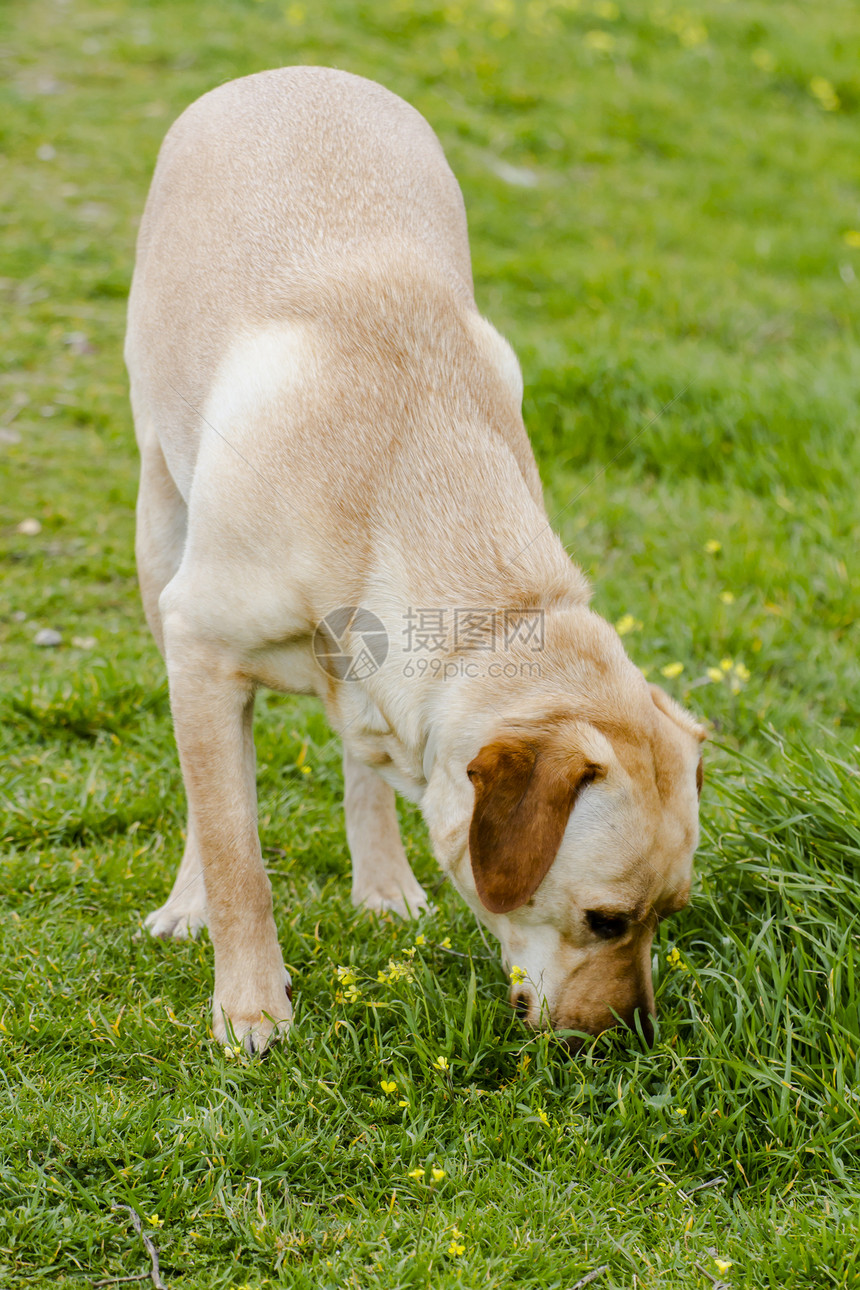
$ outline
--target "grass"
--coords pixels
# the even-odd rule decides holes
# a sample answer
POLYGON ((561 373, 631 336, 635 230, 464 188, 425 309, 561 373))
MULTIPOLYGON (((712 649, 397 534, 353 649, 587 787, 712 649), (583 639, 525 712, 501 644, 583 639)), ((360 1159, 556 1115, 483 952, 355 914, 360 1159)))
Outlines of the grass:
MULTIPOLYGON (((4 157, 0 407, 0 728, 3 913, 0 922, 0 1285, 71 1286, 144 1271, 149 1262, 121 1204, 144 1216, 169 1287, 528 1287, 567 1290, 601 1267, 595 1287, 850 1287, 860 1285, 860 1001, 858 955, 860 784, 853 744, 858 716, 858 305, 857 6, 703 0, 695 5, 527 0, 131 3, 36 0, 3 13, 0 149, 4 157), (298 1027, 264 1065, 229 1059, 207 1039, 211 946, 135 939, 143 915, 162 900, 180 853, 184 810, 161 663, 143 625, 132 561, 135 460, 120 345, 135 230, 160 137, 184 105, 221 80, 290 61, 331 63, 379 79, 417 105, 436 127, 467 197, 479 304, 519 349, 526 377, 526 414, 557 528, 595 582, 597 609, 625 626, 632 656, 712 723, 697 885, 690 909, 661 927, 655 953, 660 1035, 652 1052, 608 1034, 571 1062, 550 1036, 531 1037, 510 1014, 497 957, 449 890, 436 890, 437 913, 413 925, 356 914, 349 905, 338 751, 314 702, 262 696, 257 725, 261 830, 284 951, 296 979, 298 1027), (63 634, 56 650, 33 645, 45 626, 63 634)), ((401 808, 408 851, 423 882, 438 881, 418 813, 401 808)))

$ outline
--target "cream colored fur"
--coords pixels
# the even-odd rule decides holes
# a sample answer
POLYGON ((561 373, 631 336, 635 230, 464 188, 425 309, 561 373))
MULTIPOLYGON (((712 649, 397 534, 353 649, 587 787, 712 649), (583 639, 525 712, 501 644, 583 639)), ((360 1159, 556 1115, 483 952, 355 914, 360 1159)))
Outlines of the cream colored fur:
POLYGON ((182 936, 208 922, 215 953, 214 1031, 261 1048, 292 1016, 257 830, 252 715, 256 687, 317 693, 344 745, 345 806, 356 903, 415 914, 427 902, 406 861, 397 827, 395 789, 421 804, 439 862, 474 910, 500 939, 506 963, 524 967, 527 1016, 594 1029, 634 1005, 651 1010, 648 950, 656 912, 684 899, 696 840, 696 769, 700 731, 685 713, 654 697, 610 627, 588 609, 588 586, 549 527, 520 409, 523 382, 512 349, 476 310, 462 197, 433 131, 415 110, 376 84, 328 69, 296 68, 262 73, 220 87, 193 104, 172 127, 162 148, 140 231, 125 349, 141 460, 137 554, 145 612, 167 664, 174 724, 190 811, 185 855, 171 896, 146 922, 156 936, 182 936), (465 766, 500 731, 547 720, 561 707, 576 716, 578 733, 610 769, 579 798, 554 865, 527 907, 491 916, 476 895, 467 852, 473 793, 465 766), (546 639, 540 654, 516 644, 500 659, 517 674, 498 675, 445 639, 443 674, 416 675, 403 633, 408 610, 457 607, 542 612, 546 639), (384 665, 364 681, 336 682, 313 659, 313 632, 328 612, 363 605, 386 624, 391 648, 384 665), (594 940, 583 910, 629 907, 636 921, 620 949, 594 940))

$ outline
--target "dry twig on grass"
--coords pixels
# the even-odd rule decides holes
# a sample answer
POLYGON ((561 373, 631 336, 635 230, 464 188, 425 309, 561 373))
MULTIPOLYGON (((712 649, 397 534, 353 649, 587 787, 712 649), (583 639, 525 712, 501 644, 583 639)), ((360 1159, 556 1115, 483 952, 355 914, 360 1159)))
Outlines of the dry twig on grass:
POLYGON ((168 1290, 161 1278, 158 1254, 156 1247, 150 1237, 144 1232, 141 1219, 135 1210, 129 1206, 115 1203, 111 1206, 114 1211, 124 1211, 129 1214, 135 1230, 140 1237, 150 1258, 152 1266, 150 1272, 127 1277, 103 1280, 94 1284, 101 1286, 118 1283, 122 1281, 143 1280, 149 1275, 156 1290, 168 1290))
POLYGON ((583 1288, 590 1284, 609 1270, 609 1265, 602 1265, 586 1275, 571 1287, 570 1290, 583 1290, 583 1288))

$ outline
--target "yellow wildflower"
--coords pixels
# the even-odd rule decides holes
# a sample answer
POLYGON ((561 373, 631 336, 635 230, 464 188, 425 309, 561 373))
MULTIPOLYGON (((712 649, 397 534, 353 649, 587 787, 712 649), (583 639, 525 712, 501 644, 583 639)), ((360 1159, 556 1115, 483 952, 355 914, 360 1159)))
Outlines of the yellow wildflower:
POLYGON ((416 937, 415 944, 418 947, 422 947, 425 943, 425 936, 422 934, 420 934, 416 937))
POLYGON ((517 965, 513 965, 510 971, 510 980, 513 985, 517 985, 522 983, 526 980, 527 975, 524 969, 517 965))
POLYGON ((438 1055, 433 1064, 434 1068, 442 1072, 448 1072, 450 1068, 449 1060, 443 1055, 438 1055))
POLYGON ((451 942, 450 937, 445 937, 440 943, 440 947, 444 949, 451 949, 451 942))
POLYGON ((339 965, 336 970, 338 979, 342 985, 354 985, 357 979, 354 969, 348 966, 339 965))
POLYGON ((675 1109, 675 1114, 680 1117, 685 1117, 687 1114, 687 1107, 679 1107, 675 1109))
POLYGON ((630 613, 624 615, 616 622, 615 628, 618 634, 622 636, 634 631, 641 629, 643 625, 641 621, 634 618, 630 613))
POLYGON ((398 1106, 402 1108, 408 1108, 409 1104, 408 1100, 402 1099, 398 1101, 398 1106))
POLYGON ((155 1214, 150 1215, 149 1220, 150 1224, 154 1227, 159 1228, 163 1227, 164 1220, 160 1218, 158 1214, 154 1213, 155 1214))
POLYGON ((680 953, 677 948, 673 948, 667 956, 667 961, 672 968, 686 971, 687 968, 683 961, 680 953))
POLYGON ((462 1243, 452 1240, 448 1248, 449 1255, 453 1257, 458 1257, 464 1254, 465 1250, 465 1247, 462 1243))
POLYGON ((860 249, 860 230, 849 230, 844 233, 843 238, 844 242, 850 247, 856 249, 860 249))
POLYGON ((678 676, 684 669, 684 664, 681 662, 674 662, 664 665, 660 670, 663 676, 670 679, 678 676))
POLYGON ((735 596, 730 590, 725 590, 720 593, 720 600, 727 605, 733 604, 735 600, 735 596))
POLYGON ((733 1262, 729 1260, 725 1260, 715 1257, 714 1258, 714 1262, 718 1270, 722 1274, 726 1273, 733 1265, 733 1262))
POLYGON ((726 673, 732 670, 733 664, 733 660, 727 656, 721 659, 719 665, 722 672, 726 673))
POLYGON ((431 1171, 432 1180, 437 1183, 442 1181, 445 1177, 445 1170, 434 1166, 431 1171))
POLYGON ((610 54, 615 45, 615 38, 611 33, 598 29, 589 31, 585 34, 584 41, 586 47, 597 52, 610 54))
POLYGON ((715 539, 709 539, 704 545, 705 552, 709 554, 717 554, 722 548, 721 542, 715 539))
POLYGON ((410 964, 405 962, 397 962, 393 959, 389 959, 387 980, 393 982, 398 981, 402 979, 410 982, 414 980, 414 973, 410 964))
POLYGON ((425 1167, 416 1167, 415 1169, 408 1171, 408 1177, 423 1181, 425 1177, 425 1167))
POLYGON ((397 1084, 393 1081, 383 1079, 380 1081, 380 1085, 383 1091, 387 1094, 394 1093, 397 1089, 397 1084))
POLYGON ((824 77, 816 76, 809 81, 809 89, 820 105, 826 111, 836 111, 840 106, 840 100, 832 84, 824 77))
POLYGON ((707 30, 704 25, 697 23, 691 23, 684 26, 679 33, 679 39, 682 45, 686 48, 693 48, 706 42, 708 35, 707 30))
POLYGON ((707 670, 707 675, 710 680, 714 682, 719 682, 723 680, 724 674, 718 667, 709 667, 707 670))
POLYGON ((538 1109, 537 1114, 541 1122, 545 1125, 549 1125, 549 1119, 547 1114, 544 1109, 538 1109))
POLYGON ((742 681, 746 681, 750 679, 751 674, 748 668, 742 663, 737 663, 734 668, 735 675, 742 681))

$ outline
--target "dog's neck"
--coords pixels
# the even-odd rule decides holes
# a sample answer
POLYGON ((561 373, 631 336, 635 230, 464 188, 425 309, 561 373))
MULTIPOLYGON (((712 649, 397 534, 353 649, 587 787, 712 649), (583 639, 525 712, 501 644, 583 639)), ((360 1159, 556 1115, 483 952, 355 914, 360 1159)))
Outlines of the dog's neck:
POLYGON ((622 673, 630 673, 630 684, 643 681, 609 627, 582 603, 573 600, 535 609, 541 616, 540 637, 511 639, 497 652, 467 649, 451 640, 445 650, 423 658, 398 647, 370 679, 338 685, 332 721, 355 756, 372 765, 403 795, 422 806, 428 784, 452 776, 468 797, 470 791, 464 767, 505 724, 566 705, 592 719, 595 693, 623 694, 622 673))

